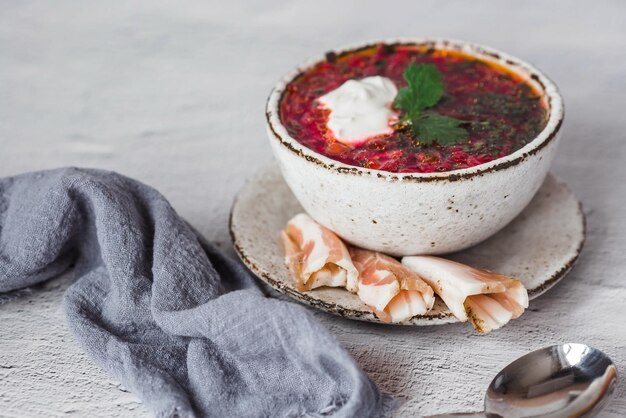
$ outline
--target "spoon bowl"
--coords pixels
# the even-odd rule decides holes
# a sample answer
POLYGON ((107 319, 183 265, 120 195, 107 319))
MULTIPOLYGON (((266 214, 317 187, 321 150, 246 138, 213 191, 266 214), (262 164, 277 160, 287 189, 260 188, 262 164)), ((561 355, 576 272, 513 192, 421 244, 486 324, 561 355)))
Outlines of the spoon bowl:
POLYGON ((610 358, 599 350, 583 344, 569 343, 547 347, 527 354, 514 361, 497 374, 489 386, 485 398, 485 413, 477 413, 438 415, 430 418, 483 416, 490 418, 547 418, 590 417, 595 416, 608 400, 614 389, 617 379, 616 368, 610 358))

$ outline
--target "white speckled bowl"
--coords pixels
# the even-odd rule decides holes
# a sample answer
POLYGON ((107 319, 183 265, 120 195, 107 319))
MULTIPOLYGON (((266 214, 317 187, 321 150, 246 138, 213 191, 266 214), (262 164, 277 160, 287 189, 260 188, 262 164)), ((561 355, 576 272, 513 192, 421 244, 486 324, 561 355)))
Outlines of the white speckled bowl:
MULTIPOLYGON (((285 76, 271 92, 266 106, 267 130, 271 146, 287 184, 303 207, 315 220, 329 228, 354 245, 395 255, 448 253, 472 246, 493 235, 517 216, 531 200, 544 180, 556 150, 564 114, 562 99, 555 85, 534 67, 518 59, 490 48, 463 42, 443 40, 394 40, 384 42, 390 44, 418 44, 436 48, 460 50, 488 61, 496 62, 522 75, 543 92, 549 108, 549 118, 545 129, 531 142, 519 150, 505 157, 470 168, 440 173, 394 173, 348 165, 329 158, 304 146, 289 135, 280 120, 278 109, 281 98, 287 84, 301 73, 324 58, 316 59, 285 76)), ((341 49, 334 53, 338 55, 371 45, 371 43, 341 49)))

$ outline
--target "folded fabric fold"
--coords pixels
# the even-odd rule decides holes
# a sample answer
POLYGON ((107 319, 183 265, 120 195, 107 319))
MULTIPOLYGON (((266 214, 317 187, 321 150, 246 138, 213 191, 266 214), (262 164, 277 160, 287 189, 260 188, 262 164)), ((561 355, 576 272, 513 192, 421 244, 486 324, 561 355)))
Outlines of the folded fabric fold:
POLYGON ((205 242, 180 218, 162 195, 144 184, 112 172, 89 169, 68 168, 25 174, 0 180, 0 293, 21 289, 49 279, 73 266, 77 279, 65 294, 65 308, 69 326, 82 346, 96 363, 139 395, 158 417, 374 417, 382 415, 386 401, 355 361, 338 343, 302 306, 266 297, 243 268, 205 242))

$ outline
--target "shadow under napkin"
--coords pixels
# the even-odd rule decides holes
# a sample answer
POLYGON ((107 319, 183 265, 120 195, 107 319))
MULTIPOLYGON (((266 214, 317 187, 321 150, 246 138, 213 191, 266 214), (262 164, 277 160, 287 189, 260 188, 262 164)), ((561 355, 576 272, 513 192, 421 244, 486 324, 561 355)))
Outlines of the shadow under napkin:
POLYGON ((83 347, 96 363, 139 395, 158 417, 320 417, 374 417, 383 414, 383 397, 353 359, 323 327, 301 306, 265 297, 241 265, 222 255, 196 235, 157 191, 141 183, 112 172, 89 169, 64 168, 0 179, 0 293, 27 287, 54 277, 74 264, 77 279, 65 294, 65 308, 69 326, 83 347))

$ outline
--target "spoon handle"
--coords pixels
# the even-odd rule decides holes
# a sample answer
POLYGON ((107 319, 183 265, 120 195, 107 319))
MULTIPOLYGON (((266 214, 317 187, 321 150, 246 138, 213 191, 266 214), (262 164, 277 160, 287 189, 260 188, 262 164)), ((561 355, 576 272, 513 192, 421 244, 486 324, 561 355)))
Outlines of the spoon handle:
POLYGON ((477 412, 473 413, 454 413, 442 414, 434 415, 426 417, 424 418, 464 418, 479 417, 483 417, 483 418, 487 417, 484 412, 477 412))

